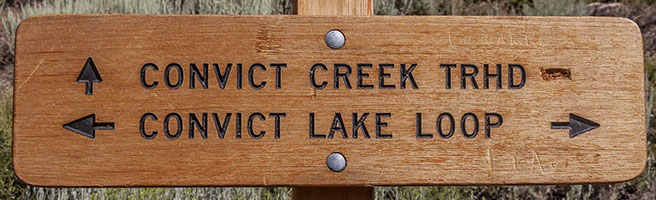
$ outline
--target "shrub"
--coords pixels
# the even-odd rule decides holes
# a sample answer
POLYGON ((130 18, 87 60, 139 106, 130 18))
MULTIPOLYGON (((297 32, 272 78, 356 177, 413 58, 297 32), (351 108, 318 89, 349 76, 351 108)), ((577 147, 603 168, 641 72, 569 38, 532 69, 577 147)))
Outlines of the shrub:
POLYGON ((529 16, 582 16, 589 15, 590 12, 584 0, 533 0, 532 4, 527 4, 522 7, 522 14, 529 16))

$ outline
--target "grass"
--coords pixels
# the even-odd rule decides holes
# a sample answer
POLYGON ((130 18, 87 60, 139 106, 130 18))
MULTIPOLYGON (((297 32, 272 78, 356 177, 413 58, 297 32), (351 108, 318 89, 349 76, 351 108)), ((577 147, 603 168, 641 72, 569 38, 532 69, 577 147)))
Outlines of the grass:
POLYGON ((291 191, 287 188, 229 188, 224 188, 55 188, 33 188, 31 196, 37 199, 57 198, 62 199, 153 199, 242 199, 288 199, 291 191))
MULTIPOLYGON (((0 199, 26 198, 31 199, 255 199, 289 199, 291 193, 290 188, 281 187, 223 188, 53 188, 33 187, 24 185, 16 179, 11 164, 12 93, 10 89, 0 89, 0 199)), ((648 162, 644 173, 635 179, 624 183, 612 184, 541 186, 445 186, 423 187, 375 187, 376 199, 560 199, 609 199, 648 198, 649 190, 653 190, 654 179, 656 175, 655 156, 656 149, 654 132, 655 122, 651 122, 648 133, 648 162)), ((8 56, 13 58, 13 48, 16 26, 26 17, 43 14, 64 14, 68 13, 85 14, 113 13, 130 14, 272 14, 289 13, 289 0, 255 0, 249 1, 229 0, 48 0, 37 3, 31 3, 20 5, 17 13, 12 10, 5 10, 6 15, 1 19, 4 30, 4 40, 9 47, 8 56)), ((586 15, 590 13, 586 5, 590 1, 576 0, 397 0, 375 0, 375 10, 376 14, 397 15, 564 15, 571 16, 586 15)), ((647 102, 646 108, 649 114, 656 111, 653 105, 656 85, 656 69, 652 58, 645 61, 647 102)), ((628 0, 624 3, 639 4, 652 4, 654 0, 628 0)), ((653 116, 646 116, 649 120, 653 116)))
POLYGON ((11 140, 12 128, 13 106, 11 89, 3 91, 0 95, 0 199, 10 199, 22 196, 26 191, 26 186, 24 185, 16 179, 11 163, 11 140))

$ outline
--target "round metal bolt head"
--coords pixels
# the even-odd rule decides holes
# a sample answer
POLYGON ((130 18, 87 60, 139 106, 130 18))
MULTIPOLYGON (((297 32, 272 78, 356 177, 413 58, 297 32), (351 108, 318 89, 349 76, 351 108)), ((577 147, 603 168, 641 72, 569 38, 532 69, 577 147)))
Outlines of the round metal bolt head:
POLYGON ((346 166, 346 159, 343 154, 342 154, 338 152, 334 152, 336 153, 332 153, 327 157, 326 162, 327 165, 330 170, 334 172, 340 172, 344 170, 346 166))
POLYGON ((326 32, 325 39, 326 45, 332 49, 338 49, 344 46, 345 42, 345 37, 343 33, 341 31, 337 30, 332 30, 327 33, 326 32))

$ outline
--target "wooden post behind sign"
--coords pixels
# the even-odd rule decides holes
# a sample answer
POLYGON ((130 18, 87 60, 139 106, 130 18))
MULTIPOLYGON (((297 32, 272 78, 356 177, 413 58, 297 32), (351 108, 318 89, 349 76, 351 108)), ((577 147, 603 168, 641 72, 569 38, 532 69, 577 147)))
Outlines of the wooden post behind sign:
POLYGON ((373 15, 373 0, 297 0, 294 5, 297 15, 349 15, 368 16, 373 15))
MULTIPOLYGON (((373 0, 296 0, 293 5, 297 15, 352 15, 369 16, 373 15, 373 0)), ((294 187, 292 190, 292 199, 300 200, 301 199, 321 199, 342 200, 351 199, 355 200, 374 199, 374 187, 294 187)))

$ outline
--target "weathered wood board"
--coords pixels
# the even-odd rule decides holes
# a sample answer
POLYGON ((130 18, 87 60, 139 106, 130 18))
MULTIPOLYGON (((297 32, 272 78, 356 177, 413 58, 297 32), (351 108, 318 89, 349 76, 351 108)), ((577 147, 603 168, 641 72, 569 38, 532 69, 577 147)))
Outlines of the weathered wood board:
POLYGON ((17 36, 16 56, 13 158, 15 171, 20 179, 28 184, 44 186, 249 186, 292 185, 296 186, 482 184, 551 184, 625 181, 641 174, 646 161, 644 80, 641 36, 637 26, 627 19, 582 17, 523 17, 271 16, 220 16, 62 15, 29 18, 20 25, 17 36), (326 47, 324 35, 335 28, 346 36, 346 44, 337 50, 326 47), (347 165, 342 172, 332 172, 326 165, 327 155, 339 151, 346 157, 347 165), (435 127, 439 118, 442 136, 435 127))

